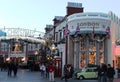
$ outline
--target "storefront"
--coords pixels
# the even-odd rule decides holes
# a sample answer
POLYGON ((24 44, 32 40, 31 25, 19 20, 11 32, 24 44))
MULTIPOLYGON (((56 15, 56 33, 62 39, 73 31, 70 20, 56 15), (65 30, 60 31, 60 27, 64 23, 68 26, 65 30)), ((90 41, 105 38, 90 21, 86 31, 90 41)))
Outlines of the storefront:
POLYGON ((70 31, 68 45, 68 50, 69 56, 67 56, 68 58, 68 62, 73 63, 69 60, 73 60, 74 62, 73 64, 75 68, 79 69, 80 68, 86 67, 88 64, 99 65, 101 63, 107 63, 108 51, 107 53, 108 46, 107 48, 110 38, 110 20, 108 15, 107 14, 99 13, 78 13, 80 14, 75 14, 68 17, 68 28, 70 31), (72 46, 74 47, 69 47, 72 46))
POLYGON ((114 61, 114 65, 115 67, 120 69, 120 46, 115 46, 114 51, 115 49, 114 61))

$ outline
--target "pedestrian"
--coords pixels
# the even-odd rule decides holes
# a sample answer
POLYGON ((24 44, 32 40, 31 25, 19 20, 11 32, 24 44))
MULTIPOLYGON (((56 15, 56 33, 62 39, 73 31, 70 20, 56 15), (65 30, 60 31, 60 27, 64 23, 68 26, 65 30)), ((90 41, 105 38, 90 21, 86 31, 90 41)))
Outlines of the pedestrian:
POLYGON ((3 71, 4 67, 4 63, 2 62, 0 63, 1 71, 3 71))
POLYGON ((70 67, 70 78, 72 78, 73 77, 74 69, 72 65, 70 67))
POLYGON ((67 65, 64 65, 64 75, 65 76, 61 77, 61 80, 65 79, 66 82, 69 76, 69 71, 67 65))
POLYGON ((108 71, 107 72, 108 82, 113 82, 114 77, 115 73, 115 71, 113 67, 112 68, 110 64, 108 64, 108 70, 107 68, 108 71))
POLYGON ((41 76, 44 77, 45 77, 46 69, 46 67, 43 63, 40 68, 41 70, 41 76))
POLYGON ((46 78, 49 78, 49 65, 47 63, 46 68, 46 78))
POLYGON ((103 67, 103 63, 101 63, 98 68, 98 82, 103 82, 104 72, 103 67))
POLYGON ((107 65, 103 63, 103 82, 107 82, 107 65))
POLYGON ((12 75, 13 65, 13 61, 9 61, 8 64, 8 76, 11 76, 12 75))
POLYGON ((16 78, 18 67, 18 63, 15 61, 13 64, 14 67, 13 68, 14 75, 16 78))
POLYGON ((50 64, 48 68, 49 70, 49 81, 51 82, 55 82, 54 73, 55 69, 53 65, 54 64, 50 64))

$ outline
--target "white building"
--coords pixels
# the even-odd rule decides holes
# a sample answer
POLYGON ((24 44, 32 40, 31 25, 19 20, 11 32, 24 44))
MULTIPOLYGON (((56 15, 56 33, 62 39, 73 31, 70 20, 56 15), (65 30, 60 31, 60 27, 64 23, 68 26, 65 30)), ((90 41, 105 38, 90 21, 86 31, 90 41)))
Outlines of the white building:
MULTIPOLYGON (((62 66, 65 64, 71 64, 77 69, 84 67, 85 67, 89 64, 99 65, 100 63, 104 63, 108 64, 109 63, 113 65, 114 67, 119 68, 120 68, 120 49, 119 45, 120 41, 120 20, 116 15, 111 12, 107 13, 91 12, 83 12, 83 8, 81 4, 82 3, 68 3, 67 10, 67 15, 61 20, 59 20, 58 21, 56 16, 54 19, 54 29, 52 30, 51 31, 55 30, 52 35, 54 36, 54 41, 58 44, 57 46, 59 50, 59 56, 61 57, 62 61, 62 66), (67 38, 65 40, 65 36, 66 34, 67 38), (55 23, 56 21, 56 19, 57 21, 57 23, 55 23), (66 33, 69 32, 69 34, 66 33)), ((49 35, 50 31, 48 33, 47 31, 46 35, 49 35)))

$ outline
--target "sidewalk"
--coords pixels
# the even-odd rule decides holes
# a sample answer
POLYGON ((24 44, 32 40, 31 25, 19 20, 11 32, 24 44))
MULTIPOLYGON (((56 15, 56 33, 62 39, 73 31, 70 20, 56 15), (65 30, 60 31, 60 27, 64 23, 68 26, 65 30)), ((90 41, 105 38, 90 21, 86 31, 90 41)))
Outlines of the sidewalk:
MULTIPOLYGON (((45 78, 41 77, 41 76, 40 72, 36 72, 32 71, 33 72, 29 71, 23 70, 18 70, 18 72, 17 77, 8 77, 7 75, 7 71, 6 71, 1 72, 0 70, 0 82, 49 82, 49 78, 45 78)), ((99 82, 96 80, 84 80, 72 79, 68 79, 68 82, 99 82)), ((61 80, 61 78, 60 77, 56 77, 55 80, 55 82, 65 82, 65 80, 61 80)), ((114 82, 120 82, 120 78, 118 79, 114 79, 114 82)))
MULTIPOLYGON (((68 82, 99 82, 96 80, 89 80, 91 79, 85 80, 73 79, 68 79, 68 82)), ((61 80, 60 78, 55 78, 55 81, 58 82, 65 82, 65 80, 61 80)), ((120 82, 120 78, 116 78, 118 79, 114 79, 114 82, 120 82)))

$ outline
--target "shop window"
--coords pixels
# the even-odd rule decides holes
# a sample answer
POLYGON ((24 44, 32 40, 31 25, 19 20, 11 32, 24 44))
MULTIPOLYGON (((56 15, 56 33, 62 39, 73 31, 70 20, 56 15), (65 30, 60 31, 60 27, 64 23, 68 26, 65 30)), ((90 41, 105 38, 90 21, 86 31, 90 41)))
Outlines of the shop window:
POLYGON ((102 63, 104 62, 104 57, 103 53, 100 53, 99 59, 101 64, 102 63))
POLYGON ((94 64, 95 66, 96 62, 96 52, 89 52, 89 64, 94 64))
POLYGON ((80 41, 80 49, 81 51, 85 51, 86 49, 86 44, 85 40, 86 39, 80 41))
POLYGON ((96 42, 94 41, 90 41, 89 44, 89 51, 96 51, 96 42))
POLYGON ((86 67, 86 56, 85 52, 82 52, 80 55, 80 64, 81 66, 79 67, 83 68, 86 67))
POLYGON ((7 43, 1 43, 1 51, 7 51, 8 50, 8 46, 7 43))
POLYGON ((12 46, 12 52, 17 53, 23 52, 23 45, 22 45, 19 43, 14 43, 12 46))

